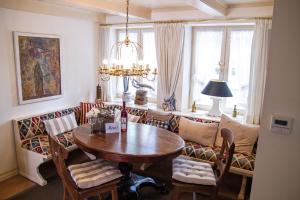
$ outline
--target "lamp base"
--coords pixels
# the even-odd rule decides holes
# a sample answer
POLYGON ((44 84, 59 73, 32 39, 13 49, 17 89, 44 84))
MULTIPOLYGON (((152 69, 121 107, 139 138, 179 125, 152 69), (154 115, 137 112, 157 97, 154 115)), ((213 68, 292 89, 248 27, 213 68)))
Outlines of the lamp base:
POLYGON ((220 104, 221 98, 216 97, 212 97, 213 103, 213 104, 209 112, 208 113, 209 116, 214 117, 220 117, 222 113, 220 109, 220 104))
POLYGON ((131 93, 129 92, 123 92, 122 97, 122 101, 125 101, 127 103, 131 101, 131 93))

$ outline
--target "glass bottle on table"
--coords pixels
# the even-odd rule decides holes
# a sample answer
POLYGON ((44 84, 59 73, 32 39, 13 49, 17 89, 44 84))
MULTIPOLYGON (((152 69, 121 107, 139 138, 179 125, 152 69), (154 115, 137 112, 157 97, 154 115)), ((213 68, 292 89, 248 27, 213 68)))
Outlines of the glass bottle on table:
POLYGON ((121 113, 121 131, 122 133, 126 133, 127 131, 127 130, 128 114, 126 110, 126 105, 124 100, 123 103, 123 107, 121 113))

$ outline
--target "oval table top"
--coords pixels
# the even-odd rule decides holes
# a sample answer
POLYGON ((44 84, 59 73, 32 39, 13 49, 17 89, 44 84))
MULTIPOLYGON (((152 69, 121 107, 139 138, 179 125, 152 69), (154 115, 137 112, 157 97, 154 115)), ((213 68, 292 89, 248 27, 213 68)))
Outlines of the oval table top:
POLYGON ((128 122, 128 126, 127 133, 119 133, 97 134, 89 137, 90 129, 88 124, 83 125, 78 127, 73 130, 73 135, 74 141, 82 150, 95 154, 104 159, 118 162, 149 163, 154 162, 166 157, 179 155, 185 144, 184 140, 173 132, 157 127, 144 124, 128 122))

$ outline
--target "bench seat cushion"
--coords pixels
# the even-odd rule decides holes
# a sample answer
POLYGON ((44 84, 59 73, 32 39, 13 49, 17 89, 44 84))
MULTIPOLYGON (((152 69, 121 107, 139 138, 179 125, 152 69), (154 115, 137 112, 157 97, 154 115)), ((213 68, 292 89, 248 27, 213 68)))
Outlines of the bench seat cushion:
MULTIPOLYGON (((185 141, 185 146, 182 153, 184 155, 194 158, 211 162, 215 162, 217 158, 217 155, 221 148, 217 147, 207 147, 197 143, 189 141, 185 141)), ((252 171, 254 170, 255 154, 247 155, 240 153, 234 153, 232 162, 232 166, 238 168, 252 171)))
MULTIPOLYGON (((24 148, 29 150, 46 156, 50 158, 51 154, 49 146, 49 140, 47 135, 38 135, 33 137, 32 137, 22 141, 22 142, 21 146, 24 148)), ((73 146, 74 148, 74 144, 72 136, 72 131, 60 134, 59 134, 53 137, 66 148, 68 149, 72 149, 73 146)))

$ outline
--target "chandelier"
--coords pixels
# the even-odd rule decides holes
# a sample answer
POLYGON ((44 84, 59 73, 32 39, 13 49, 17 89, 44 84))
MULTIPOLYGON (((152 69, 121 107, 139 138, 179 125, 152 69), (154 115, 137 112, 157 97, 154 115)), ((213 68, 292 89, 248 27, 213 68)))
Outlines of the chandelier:
POLYGON ((145 62, 138 57, 143 58, 143 49, 142 44, 133 41, 129 39, 128 33, 129 5, 129 0, 126 0, 126 26, 125 39, 122 41, 118 41, 111 47, 110 56, 109 54, 110 60, 104 59, 101 66, 98 68, 98 72, 99 76, 102 81, 108 81, 111 76, 124 77, 124 93, 128 91, 128 83, 130 77, 132 81, 136 77, 140 77, 145 78, 150 81, 154 81, 157 74, 157 69, 151 70, 149 64, 143 63, 145 62), (132 53, 131 59, 125 58, 124 60, 124 51, 132 53), (115 60, 111 58, 115 56, 115 60))

